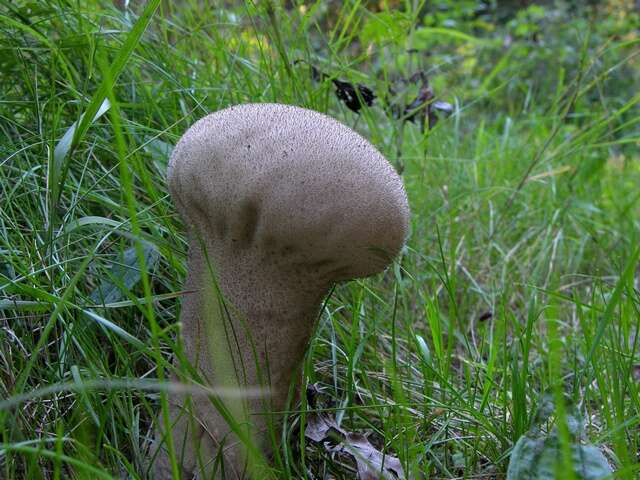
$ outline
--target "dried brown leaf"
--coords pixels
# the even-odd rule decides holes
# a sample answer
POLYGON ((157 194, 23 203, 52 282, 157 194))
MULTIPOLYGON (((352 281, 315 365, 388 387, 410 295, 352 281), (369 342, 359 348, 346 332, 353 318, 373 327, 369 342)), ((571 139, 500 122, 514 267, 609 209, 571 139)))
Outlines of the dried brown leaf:
MULTIPOLYGON (((381 452, 373 446, 365 435, 348 431, 339 426, 334 416, 326 412, 310 412, 306 418, 305 437, 317 443, 321 443, 327 452, 342 454, 352 457, 355 461, 359 480, 405 480, 405 476, 403 468, 398 458, 381 452)), ((308 385, 306 393, 308 404, 312 409, 317 407, 320 389, 315 385, 308 385)))
POLYGON ((365 435, 359 433, 347 432, 342 443, 333 448, 333 451, 350 454, 356 461, 359 480, 404 480, 405 476, 403 468, 398 458, 381 452, 374 447, 369 441, 365 435))
POLYGON ((308 415, 305 432, 305 437, 315 442, 320 442, 328 440, 332 429, 338 432, 343 436, 347 433, 340 427, 338 425, 333 417, 326 413, 313 413, 308 415))

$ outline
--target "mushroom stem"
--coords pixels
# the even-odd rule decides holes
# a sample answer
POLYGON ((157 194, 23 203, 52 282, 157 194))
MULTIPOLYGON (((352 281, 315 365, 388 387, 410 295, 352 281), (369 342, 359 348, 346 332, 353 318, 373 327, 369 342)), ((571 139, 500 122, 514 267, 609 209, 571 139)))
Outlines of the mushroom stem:
MULTIPOLYGON (((209 386, 242 389, 264 387, 268 392, 267 397, 222 401, 221 413, 208 398, 175 394, 171 399, 173 441, 183 471, 198 478, 212 478, 216 463, 225 469, 214 478, 246 478, 256 472, 257 450, 269 454, 270 413, 284 409, 292 381, 297 375, 323 299, 334 282, 372 275, 383 270, 403 246, 408 230, 408 205, 402 182, 388 162, 371 144, 347 127, 317 112, 279 104, 249 104, 226 109, 208 116, 194 124, 178 142, 171 159, 168 176, 172 196, 191 233, 186 291, 192 292, 183 297, 181 333, 186 356, 209 386), (255 448, 246 447, 247 433, 255 441, 255 448)), ((162 454, 156 466, 156 478, 168 478, 168 458, 162 454)))

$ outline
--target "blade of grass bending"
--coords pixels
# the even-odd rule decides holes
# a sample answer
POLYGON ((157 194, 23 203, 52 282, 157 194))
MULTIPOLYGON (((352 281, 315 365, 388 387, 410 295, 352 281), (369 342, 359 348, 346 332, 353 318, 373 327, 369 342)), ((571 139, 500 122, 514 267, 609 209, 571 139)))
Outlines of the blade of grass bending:
MULTIPOLYGON (((115 138, 116 150, 119 159, 120 173, 123 195, 129 211, 135 248, 146 302, 141 312, 148 321, 151 332, 151 353, 156 364, 158 380, 162 383, 165 379, 162 354, 160 350, 160 328, 155 317, 153 306, 151 289, 142 242, 142 234, 137 212, 137 201, 134 194, 133 180, 127 159, 125 139, 121 124, 118 103, 112 88, 116 78, 145 28, 160 0, 150 1, 141 18, 134 27, 132 33, 140 25, 135 42, 129 42, 130 37, 125 44, 129 43, 127 53, 119 56, 110 70, 102 58, 98 58, 104 77, 102 85, 105 89, 100 93, 107 96, 112 105, 111 111, 109 112, 115 138), (144 24, 140 26, 146 15, 148 15, 144 24), (115 69, 116 76, 112 75, 115 69)), ((165 442, 172 471, 172 478, 179 479, 181 478, 172 436, 167 434, 165 442)), ((160 391, 161 416, 166 431, 170 431, 171 422, 168 399, 166 392, 160 391)))
POLYGON ((66 463, 84 471, 92 474, 101 479, 114 480, 112 476, 101 469, 95 467, 69 456, 53 451, 44 449, 40 447, 33 447, 21 445, 0 444, 0 458, 6 455, 6 452, 11 452, 26 453, 34 455, 40 455, 49 458, 53 460, 58 459, 66 463))
MULTIPOLYGON (((73 123, 67 130, 63 136, 58 142, 54 150, 53 157, 53 167, 50 172, 50 186, 57 196, 60 187, 59 182, 64 160, 74 144, 73 143, 79 125, 83 125, 87 111, 81 115, 79 120, 73 123)), ((104 99, 93 116, 89 123, 93 123, 105 114, 111 106, 108 100, 104 99)))
POLYGON ((233 400, 248 398, 261 398, 268 394, 268 390, 260 389, 243 389, 213 388, 202 384, 202 378, 193 377, 201 383, 188 385, 183 383, 169 382, 160 382, 137 378, 99 379, 92 379, 51 384, 44 387, 32 389, 27 393, 14 395, 6 399, 0 400, 0 411, 4 411, 18 407, 24 403, 38 399, 42 399, 55 394, 72 392, 77 393, 85 391, 134 391, 157 392, 171 392, 209 397, 213 396, 233 400))
POLYGON ((92 309, 82 309, 83 313, 93 320, 97 322, 104 327, 111 331, 118 336, 135 346, 141 350, 145 348, 145 344, 122 328, 91 310, 92 309))
MULTIPOLYGON (((113 82, 115 82, 123 70, 140 40, 161 0, 149 0, 138 20, 134 25, 119 51, 117 56, 103 80, 84 113, 81 117, 76 128, 71 128, 55 148, 54 157, 54 181, 51 185, 53 205, 57 204, 68 169, 68 162, 65 162, 66 157, 75 149, 86 133, 90 125, 97 117, 105 103, 108 92, 112 89, 113 82), (71 141, 66 137, 72 131, 71 141)), ((107 107, 102 113, 106 113, 107 107)))

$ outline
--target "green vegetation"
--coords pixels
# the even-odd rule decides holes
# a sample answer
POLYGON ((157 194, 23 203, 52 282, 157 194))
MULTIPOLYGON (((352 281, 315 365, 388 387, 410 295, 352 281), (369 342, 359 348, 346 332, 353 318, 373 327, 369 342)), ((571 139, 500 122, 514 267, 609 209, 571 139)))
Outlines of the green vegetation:
MULTIPOLYGON (((533 426, 537 409, 550 397, 555 405, 543 433, 559 437, 556 471, 570 478, 576 417, 584 440, 596 445, 620 478, 637 478, 640 443, 639 260, 640 254, 640 56, 639 17, 633 1, 568 2, 523 8, 476 1, 390 2, 249 2, 232 6, 199 0, 135 2, 125 11, 105 2, 0 0, 0 479, 145 478, 155 418, 166 400, 164 380, 172 374, 171 358, 180 351, 176 336, 186 251, 185 232, 166 193, 165 170, 172 145, 191 123, 212 111, 241 102, 281 102, 324 111, 364 134, 402 172, 412 207, 412 234, 400 261, 380 277, 338 286, 328 301, 304 365, 304 383, 320 390, 313 403, 325 408, 346 430, 367 434, 374 447, 399 458, 408 478, 505 478, 512 447, 533 426), (377 97, 355 113, 334 92, 362 83, 377 97), (449 116, 429 103, 432 96, 453 106, 449 116)), ((285 418, 275 478, 354 478, 354 463, 299 434, 309 417, 305 395, 285 418)))

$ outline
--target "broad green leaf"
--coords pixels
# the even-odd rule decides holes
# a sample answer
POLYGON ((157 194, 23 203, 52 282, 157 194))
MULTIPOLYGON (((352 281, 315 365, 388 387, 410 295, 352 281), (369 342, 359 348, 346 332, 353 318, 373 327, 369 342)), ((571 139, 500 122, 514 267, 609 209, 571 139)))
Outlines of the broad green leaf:
MULTIPOLYGON (((141 272, 135 247, 131 247, 125 251, 113 264, 109 271, 108 278, 105 278, 98 287, 91 293, 90 298, 97 304, 110 304, 124 299, 127 297, 126 293, 134 287, 141 280, 141 272)), ((159 254, 153 245, 147 242, 143 242, 143 250, 145 267, 149 270, 153 267, 159 258, 159 254)))
MULTIPOLYGON (((555 431, 546 436, 536 437, 529 433, 520 438, 513 449, 507 473, 507 480, 557 480, 557 464, 562 455, 558 438, 555 431)), ((610 478, 612 471, 606 459, 596 446, 588 444, 584 445, 577 441, 571 445, 572 459, 576 478, 583 480, 597 480, 610 478)))
MULTIPOLYGON (((562 454, 559 436, 556 427, 547 433, 542 428, 549 420, 553 414, 554 408, 553 400, 545 399, 538 411, 532 428, 518 440, 512 452, 507 472, 507 480, 554 480, 558 478, 558 464, 562 454)), ((583 422, 577 413, 567 415, 567 421, 571 438, 570 450, 574 469, 574 478, 581 480, 599 480, 611 477, 612 471, 605 457, 596 446, 583 441, 583 422)))

